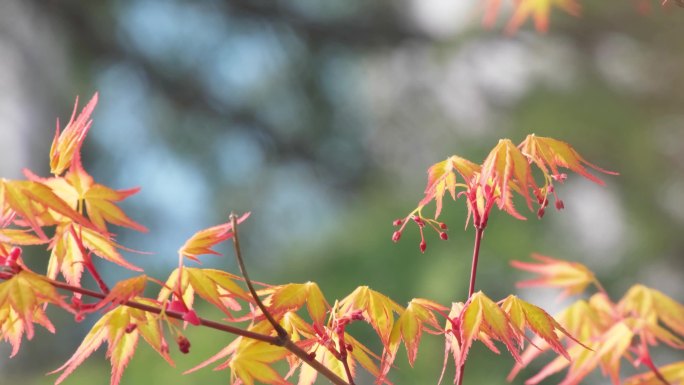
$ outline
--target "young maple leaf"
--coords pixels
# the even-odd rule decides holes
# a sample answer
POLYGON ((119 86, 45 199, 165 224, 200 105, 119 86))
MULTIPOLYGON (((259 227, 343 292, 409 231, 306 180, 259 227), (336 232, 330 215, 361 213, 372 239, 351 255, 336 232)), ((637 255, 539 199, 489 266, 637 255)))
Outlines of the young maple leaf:
MULTIPOLYGON (((511 323, 515 325, 517 329, 523 331, 528 327, 537 336, 543 340, 557 353, 570 361, 570 356, 561 343, 558 335, 562 333, 567 337, 574 341, 580 343, 571 335, 551 316, 542 309, 536 306, 524 301, 513 295, 509 295, 500 306, 508 315, 511 323)), ((523 344, 524 335, 520 335, 519 345, 523 344)))
POLYGON ((390 336, 393 329, 394 321, 394 313, 400 314, 405 310, 386 296, 365 286, 360 286, 346 297, 340 301, 336 314, 338 319, 349 315, 355 312, 361 312, 364 318, 373 328, 380 338, 386 350, 389 346, 390 336))
MULTIPOLYGON (((186 257, 196 262, 199 262, 198 256, 204 254, 221 255, 210 248, 219 243, 228 239, 232 238, 234 234, 231 221, 202 230, 199 231, 186 241, 182 247, 178 251, 180 258, 186 257)), ((240 224, 249 217, 250 213, 249 211, 238 218, 237 223, 240 224)))
POLYGON ((215 306, 231 318, 230 310, 239 310, 239 306, 232 297, 237 297, 248 302, 253 302, 252 296, 234 281, 242 279, 240 277, 224 271, 212 269, 204 269, 183 267, 179 269, 174 269, 161 289, 157 299, 161 302, 168 302, 172 293, 175 298, 171 303, 180 303, 180 309, 174 309, 186 313, 192 310, 195 294, 215 306))
MULTIPOLYGON (((110 360, 112 367, 110 384, 115 385, 119 384, 124 371, 136 350, 137 344, 140 336, 171 365, 175 365, 168 354, 168 345, 164 339, 159 320, 159 315, 124 306, 118 306, 101 317, 90 330, 72 357, 61 367, 48 374, 62 372, 54 384, 58 385, 67 377, 91 355, 105 340, 108 345, 106 355, 110 360)), ((143 298, 134 298, 133 301, 155 306, 158 304, 143 298)))
POLYGON ((41 239, 48 239, 41 227, 58 223, 63 217, 87 227, 92 227, 89 221, 58 196, 47 186, 41 183, 33 181, 13 181, 4 179, 0 179, 0 192, 4 192, 0 198, 0 207, 8 207, 25 220, 26 222, 41 239))
MULTIPOLYGON (((668 383, 673 385, 678 384, 684 384, 684 360, 663 366, 658 369, 659 373, 665 378, 668 383)), ((663 380, 657 376, 657 374, 653 372, 646 373, 633 376, 625 380, 624 385, 663 385, 663 380)))
POLYGON ((38 323, 54 334, 55 329, 45 314, 44 309, 44 304, 51 303, 71 311, 69 305, 65 303, 54 287, 41 276, 26 270, 22 270, 0 284, 0 337, 12 345, 11 357, 16 355, 20 347, 22 337, 25 333, 28 340, 32 339, 34 332, 34 323, 38 323))
POLYGON ((89 255, 83 253, 92 253, 108 261, 134 271, 142 271, 142 269, 126 261, 116 249, 121 247, 112 240, 110 235, 104 235, 100 232, 74 224, 64 223, 57 226, 54 236, 49 246, 52 250, 48 267, 47 276, 54 279, 60 271, 69 284, 79 285, 85 262, 89 255))
POLYGON ((514 209, 512 200, 514 191, 525 198, 528 207, 532 210, 531 198, 528 189, 537 187, 532 177, 528 160, 518 148, 508 139, 501 139, 489 154, 483 163, 480 175, 479 188, 469 194, 472 209, 477 211, 475 218, 482 218, 482 222, 486 223, 489 208, 492 203, 496 203, 499 209, 503 210, 517 219, 526 219, 514 209), (478 201, 483 198, 486 204, 478 203, 473 205, 473 201, 478 201), (481 197, 475 195, 485 194, 481 197))
POLYGON ((280 315, 290 311, 295 311, 299 309, 306 303, 307 309, 314 324, 320 327, 324 325, 326 317, 326 313, 331 308, 317 284, 313 282, 308 282, 303 284, 298 284, 292 283, 285 285, 274 287, 267 290, 271 296, 264 302, 270 305, 269 310, 275 315, 280 315))
POLYGON ((480 166, 471 162, 468 160, 454 155, 443 161, 432 165, 428 170, 428 180, 425 192, 425 196, 418 205, 423 206, 434 199, 436 204, 435 219, 439 217, 443 205, 442 201, 446 191, 449 191, 452 199, 456 200, 456 187, 466 188, 475 175, 480 171, 480 166), (463 181, 462 183, 457 183, 457 177, 456 173, 458 173, 463 181))
POLYGON ((144 233, 148 229, 129 218, 115 203, 121 201, 138 192, 139 188, 120 190, 115 190, 103 185, 95 183, 93 178, 83 168, 80 161, 80 156, 76 155, 71 167, 64 177, 42 178, 25 169, 24 173, 28 179, 49 186, 54 193, 70 205, 72 209, 81 211, 84 206, 90 220, 97 229, 107 233, 107 222, 118 226, 127 227, 144 233))
POLYGON ((457 366, 458 369, 464 364, 473 341, 479 339, 487 346, 497 354, 498 351, 490 341, 482 340, 481 333, 491 340, 499 340, 505 345, 515 360, 520 362, 520 356, 515 343, 521 339, 522 332, 515 324, 511 322, 507 315, 499 306, 480 291, 473 294, 466 303, 459 317, 461 351, 460 354, 460 361, 457 366))
POLYGON ((523 24, 528 17, 533 16, 536 30, 540 32, 546 32, 548 29, 550 9, 555 6, 574 16, 579 16, 580 12, 580 4, 575 0, 516 0, 516 8, 512 17, 506 29, 507 32, 513 34, 523 24))
POLYGON ((115 286, 111 288, 107 296, 98 303, 93 309, 93 311, 100 309, 108 305, 121 305, 134 298, 140 296, 143 292, 149 278, 145 275, 135 277, 117 282, 115 286))
POLYGON ((85 138, 92 123, 90 117, 98 101, 98 95, 96 92, 77 117, 78 96, 76 100, 70 121, 60 134, 59 119, 57 122, 56 132, 50 150, 50 161, 51 173, 55 175, 61 175, 66 169, 70 167, 75 155, 78 156, 80 149, 85 138))
POLYGON ((417 352, 423 330, 436 334, 442 333, 442 329, 439 325, 433 311, 445 312, 448 308, 429 300, 416 298, 411 300, 394 325, 390 335, 389 346, 383 353, 381 367, 383 378, 387 375, 394 361, 400 343, 403 339, 405 345, 410 366, 413 366, 417 356, 417 352))
MULTIPOLYGON (((531 133, 519 146, 523 154, 541 170, 544 176, 545 182, 544 186, 538 190, 538 198, 543 207, 548 201, 547 195, 550 191, 556 196, 553 184, 554 181, 558 181, 563 182, 567 176, 559 170, 559 167, 568 169, 598 184, 603 185, 603 181, 587 171, 586 166, 603 173, 611 175, 617 175, 617 173, 603 169, 587 161, 579 154, 568 143, 548 137, 539 137, 531 133)), ((563 203, 556 197, 556 208, 563 208, 563 203)))
POLYGON ((532 257, 541 263, 532 263, 517 261, 511 261, 511 265, 518 269, 538 274, 542 277, 536 279, 519 282, 516 287, 542 286, 563 288, 565 290, 561 293, 561 297, 578 294, 582 293, 588 285, 597 282, 593 272, 583 265, 579 263, 560 260, 538 254, 532 254, 532 257))
POLYGON ((641 285, 634 285, 617 304, 618 311, 626 317, 631 316, 635 316, 643 320, 646 324, 643 332, 645 336, 654 343, 658 339, 680 349, 684 348, 684 343, 666 330, 659 326, 660 322, 682 337, 684 337, 684 306, 663 293, 657 290, 641 285))

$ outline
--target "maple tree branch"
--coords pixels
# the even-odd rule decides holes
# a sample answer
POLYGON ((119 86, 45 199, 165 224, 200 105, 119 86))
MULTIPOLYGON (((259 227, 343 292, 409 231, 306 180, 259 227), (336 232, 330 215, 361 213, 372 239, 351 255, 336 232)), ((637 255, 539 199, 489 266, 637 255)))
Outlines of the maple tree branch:
MULTIPOLYGON (((353 385, 353 383, 348 383, 320 362, 314 359, 304 350, 295 344, 289 337, 284 342, 280 337, 265 335, 203 318, 198 316, 199 321, 199 325, 209 328, 260 341, 285 348, 331 381, 334 385, 353 385)), ((42 276, 43 279, 54 287, 60 289, 94 298, 102 299, 107 298, 105 294, 80 287, 57 281, 42 276)), ((162 308, 137 302, 130 300, 126 300, 119 305, 129 307, 155 314, 160 314, 163 312, 162 308)), ((185 321, 182 313, 169 310, 163 311, 168 317, 176 319, 180 321, 185 321)), ((7 272, 0 272, 0 279, 7 280, 12 278, 15 274, 7 272)))
POLYGON ((287 340, 289 340, 289 336, 286 330, 275 320, 257 294, 255 289, 247 273, 242 255, 239 241, 237 215, 231 212, 230 217, 233 233, 233 243, 236 257, 240 271, 247 285, 249 290, 257 305, 265 317, 277 332, 281 345, 287 340))

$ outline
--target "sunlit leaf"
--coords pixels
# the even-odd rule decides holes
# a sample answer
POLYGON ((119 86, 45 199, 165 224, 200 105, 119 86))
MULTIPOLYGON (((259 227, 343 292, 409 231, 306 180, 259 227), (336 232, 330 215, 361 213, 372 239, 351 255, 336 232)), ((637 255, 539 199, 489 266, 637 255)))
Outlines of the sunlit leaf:
POLYGON ((390 335, 392 331, 394 323, 394 313, 400 314, 404 309, 386 296, 365 286, 360 286, 345 298, 340 301, 340 305, 337 313, 338 317, 348 315, 355 311, 361 311, 365 319, 374 329, 380 338, 386 349, 389 345, 390 335))
POLYGON ((50 150, 50 164, 51 172, 55 175, 60 175, 70 166, 75 155, 79 153, 84 140, 92 123, 90 117, 98 101, 98 95, 96 92, 77 117, 76 114, 78 103, 78 97, 76 100, 71 118, 61 133, 58 121, 56 132, 50 150))
MULTIPOLYGON (((72 357, 62 366, 51 373, 62 372, 55 383, 59 384, 67 377, 106 341, 108 345, 106 355, 112 365, 111 385, 119 384, 124 370, 130 361, 136 349, 140 334, 168 363, 174 364, 168 354, 168 349, 158 322, 158 315, 125 306, 119 306, 103 315, 90 330, 72 357)), ((146 303, 144 299, 135 298, 139 302, 146 303)))
POLYGON ((308 282, 303 284, 296 284, 292 283, 272 288, 271 305, 271 310, 276 314, 281 314, 293 310, 297 310, 306 304, 309 314, 315 325, 322 326, 325 322, 326 314, 330 307, 317 284, 313 282, 308 282))
POLYGON ((25 334, 27 339, 32 339, 34 332, 34 323, 38 323, 54 333, 54 327, 45 315, 43 305, 50 302, 71 312, 71 309, 63 300, 52 285, 39 275, 28 271, 20 271, 10 278, 0 283, 0 337, 12 345, 12 356, 17 355, 21 342, 21 338, 25 334))
POLYGON ((585 266, 579 263, 560 260, 534 253, 531 257, 541 262, 537 263, 533 263, 517 261, 511 261, 512 266, 521 270, 539 274, 539 278, 520 282, 516 285, 519 287, 542 286, 563 288, 562 296, 573 295, 581 293, 585 290, 588 285, 596 281, 593 273, 585 266))
MULTIPOLYGON (((219 243, 228 239, 232 238, 234 234, 231 221, 223 224, 211 227, 197 232, 189 239, 185 243, 179 250, 178 252, 180 256, 189 258, 194 261, 199 262, 198 256, 204 254, 221 255, 210 248, 219 243)), ((237 221, 238 225, 249 217, 250 213, 249 212, 242 215, 237 221)))
POLYGON ((432 165, 428 170, 428 180, 425 192, 425 196, 420 203, 422 207, 434 199, 436 204, 435 219, 439 217, 443 205, 442 201, 447 190, 455 201, 456 199, 456 188, 459 187, 465 188, 466 186, 480 169, 479 165, 473 163, 466 159, 454 155, 443 161, 432 165), (459 184, 457 174, 460 176, 461 181, 459 184))
MULTIPOLYGON (((684 361, 681 361, 660 367, 657 369, 671 385, 679 385, 684 384, 684 361)), ((654 372, 648 372, 646 373, 637 375, 630 377, 623 382, 623 385, 663 385, 663 381, 657 377, 654 372)))

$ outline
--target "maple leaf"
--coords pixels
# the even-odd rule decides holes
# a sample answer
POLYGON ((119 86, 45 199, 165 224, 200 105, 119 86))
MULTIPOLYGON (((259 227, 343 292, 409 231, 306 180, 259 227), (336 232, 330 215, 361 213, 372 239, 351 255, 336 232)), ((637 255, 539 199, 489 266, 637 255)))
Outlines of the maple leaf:
MULTIPOLYGON (((496 202, 499 209, 503 210, 517 219, 526 219, 514 209, 512 201, 513 191, 525 198, 528 207, 532 210, 531 199, 529 192, 530 187, 534 188, 535 184, 530 169, 528 160, 518 148, 508 139, 501 139, 483 162, 480 177, 480 188, 476 189, 476 194, 485 194, 481 197, 477 196, 477 200, 485 199, 486 203, 496 202)), ((488 212, 488 207, 478 203, 472 209, 477 211, 485 223, 488 212)), ((471 202, 475 198, 471 191, 471 202)))
MULTIPOLYGON (((659 372, 670 384, 675 385, 684 384, 684 361, 679 361, 659 368, 659 372)), ((663 380, 657 376, 655 372, 649 372, 629 377, 622 385, 663 385, 663 380)))
POLYGON ((393 329, 394 321, 394 317, 393 313, 401 314, 404 309, 386 296, 365 286, 360 286, 346 297, 340 301, 338 310, 336 314, 338 318, 348 316, 354 312, 361 312, 365 319, 374 329, 380 338, 382 343, 385 348, 389 347, 390 336, 393 329))
POLYGON ((241 279, 240 277, 224 271, 213 269, 205 269, 182 267, 173 270, 157 297, 160 302, 168 301, 171 294, 177 296, 176 301, 181 301, 180 308, 175 310, 183 312, 190 312, 193 306, 195 294, 218 308, 230 317, 230 310, 239 310, 239 305, 231 297, 237 297, 249 302, 253 302, 252 296, 234 281, 241 279))
POLYGON ((49 242, 45 239, 42 239, 33 235, 27 230, 15 229, 11 229, 5 228, 0 230, 0 243, 18 245, 24 246, 27 245, 38 245, 43 244, 49 242))
POLYGON ((416 298, 410 301, 394 325, 390 335, 389 346, 383 353, 381 366, 382 378, 387 375, 395 358, 400 343, 403 339, 405 345, 410 366, 413 366, 417 356, 417 352, 423 330, 436 334, 441 333, 442 329, 439 325, 433 311, 445 312, 448 308, 429 300, 416 298), (426 325, 433 329, 426 328, 426 325))
POLYGON ((86 259, 90 257, 83 254, 86 252, 90 252, 108 261, 134 271, 142 271, 142 269, 126 261, 116 249, 121 247, 112 240, 110 235, 105 235, 100 232, 74 224, 64 223, 57 226, 54 236, 49 246, 52 250, 47 272, 47 276, 54 279, 60 270, 67 281, 72 284, 79 285, 86 259))
POLYGON ((545 32, 548 30, 549 18, 550 11, 553 6, 560 8, 574 16, 579 16, 580 10, 580 4, 575 0, 516 0, 516 9, 506 29, 507 33, 514 33, 525 21, 531 15, 534 19, 536 31, 545 32))
POLYGON ((4 179, 0 179, 0 191, 5 193, 0 198, 2 202, 1 206, 9 208, 21 216, 38 236, 42 239, 48 239, 41 226, 56 224, 62 216, 67 218, 86 227, 91 227, 90 222, 67 203, 53 192, 49 187, 41 183, 33 181, 13 181, 4 179))
MULTIPOLYGON (((532 330, 534 334, 546 342, 555 352, 569 360, 570 357, 560 341, 558 335, 560 333, 577 342, 556 320, 542 309, 525 301, 524 301, 513 295, 509 295, 500 306, 508 315, 511 323, 516 326, 518 330, 524 331, 526 327, 532 330)), ((524 336, 521 334, 518 343, 522 346, 524 336)))
MULTIPOLYGON (((56 381, 56 385, 60 383, 67 377, 106 341, 108 345, 106 355, 111 362, 112 370, 110 384, 115 385, 119 384, 124 371, 135 352, 140 336, 172 366, 173 362, 168 353, 168 345, 164 339, 159 320, 159 315, 126 306, 118 306, 103 315, 93 326, 71 358, 64 365, 48 374, 62 372, 56 381)), ((141 303, 156 306, 156 302, 137 297, 132 300, 141 303)))
POLYGON ((585 266, 579 263, 554 259, 550 257, 538 254, 532 254, 532 257, 541 263, 532 263, 517 261, 510 261, 512 266, 518 269, 538 274, 542 277, 536 279, 519 282, 516 287, 544 286, 561 288, 565 290, 561 294, 562 297, 582 293, 588 285, 597 282, 593 273, 585 266))
POLYGON ((544 176, 545 184, 537 193, 540 204, 545 205, 548 200, 547 195, 551 192, 554 194, 557 208, 562 208, 563 204, 556 195, 553 186, 554 181, 558 181, 563 182, 567 177, 565 173, 560 172, 559 167, 568 169, 600 185, 604 185, 603 181, 597 177, 589 173, 585 167, 586 166, 603 173, 611 175, 618 175, 617 173, 603 169, 595 165, 588 162, 567 143, 556 139, 545 137, 539 137, 531 133, 519 146, 523 154, 541 170, 544 176))
POLYGON ((441 162, 434 164, 428 170, 428 180, 425 192, 425 196, 418 205, 423 206, 434 199, 436 203, 435 220, 439 217, 443 205, 442 200, 447 190, 455 201, 456 199, 456 187, 466 188, 475 175, 480 171, 480 166, 466 159, 454 155, 441 162), (460 175, 464 182, 462 183, 457 183, 457 177, 456 172, 460 175))
POLYGON ((292 283, 285 285, 274 287, 267 291, 271 292, 269 309, 275 316, 286 312, 299 309, 306 303, 307 309, 314 325, 322 326, 325 322, 326 314, 330 307, 317 284, 313 282, 309 282, 302 284, 298 284, 292 283))
POLYGON ((625 316, 635 316, 644 321, 646 325, 644 331, 645 335, 649 340, 658 339, 676 348, 684 348, 684 343, 666 330, 659 326, 660 322, 684 338, 684 306, 663 293, 657 290, 641 285, 633 285, 617 305, 618 310, 625 316))
POLYGON ((101 300, 93 310, 96 310, 110 304, 115 305, 122 305, 136 297, 140 296, 144 291, 148 277, 145 275, 135 277, 117 282, 104 299, 101 300))
MULTIPOLYGON (((198 231, 190 239, 189 238, 179 250, 179 258, 186 257, 194 261, 199 262, 198 255, 207 254, 222 255, 210 248, 219 243, 228 239, 232 238, 234 234, 231 221, 229 222, 198 231)), ((237 223, 240 224, 249 217, 250 213, 249 211, 238 218, 237 223)))
MULTIPOLYGON (((473 294, 466 303, 459 317, 461 349, 460 357, 460 361, 457 366, 459 368, 464 364, 473 341, 481 338, 479 333, 483 332, 488 338, 501 341, 507 348, 516 361, 520 361, 520 357, 515 342, 520 340, 522 332, 509 319, 507 315, 499 306, 480 291, 473 294)), ((486 346, 487 346, 497 354, 498 350, 484 340, 486 346)))
POLYGON ((50 151, 50 162, 51 172, 55 175, 60 175, 71 165, 75 155, 78 156, 80 149, 85 138, 92 123, 90 117, 98 101, 98 95, 96 92, 77 117, 76 114, 78 103, 78 96, 69 122, 61 133, 58 120, 55 134, 50 151))
POLYGON ((39 275, 28 271, 22 270, 0 284, 0 336, 12 345, 12 356, 16 355, 20 346, 22 337, 25 333, 28 340, 32 339, 34 332, 33 324, 38 323, 54 334, 54 327, 44 313, 44 304, 51 303, 70 311, 72 309, 63 300, 52 285, 39 275))
POLYGON ((148 229, 137 223, 127 216, 114 202, 119 202, 138 192, 139 188, 120 190, 115 190, 103 185, 95 183, 93 178, 83 169, 79 157, 75 157, 71 169, 62 177, 42 178, 25 169, 24 173, 29 180, 42 183, 50 187, 54 193, 65 201, 75 210, 82 212, 84 206, 90 220, 98 230, 107 232, 106 222, 119 226, 126 227, 145 233, 148 229))

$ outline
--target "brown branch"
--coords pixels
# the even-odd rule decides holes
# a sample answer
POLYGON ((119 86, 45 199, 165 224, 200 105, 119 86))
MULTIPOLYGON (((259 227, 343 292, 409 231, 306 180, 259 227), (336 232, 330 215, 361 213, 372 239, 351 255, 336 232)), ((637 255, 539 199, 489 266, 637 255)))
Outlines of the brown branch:
POLYGON ((250 279, 245 266, 240 246, 238 231, 237 215, 231 212, 230 217, 233 233, 233 242, 236 258, 240 271, 251 294, 262 313, 275 330, 282 343, 289 339, 289 336, 286 330, 275 320, 259 297, 250 279))

